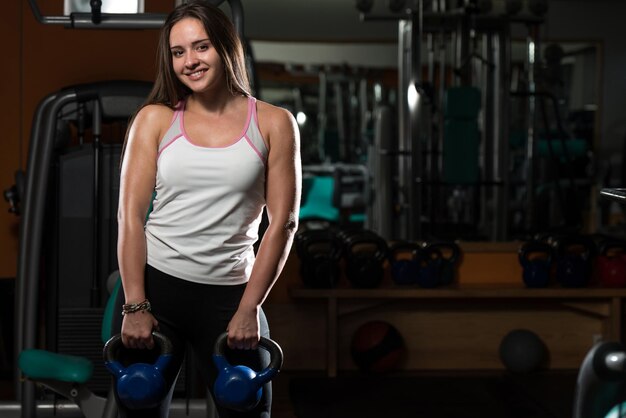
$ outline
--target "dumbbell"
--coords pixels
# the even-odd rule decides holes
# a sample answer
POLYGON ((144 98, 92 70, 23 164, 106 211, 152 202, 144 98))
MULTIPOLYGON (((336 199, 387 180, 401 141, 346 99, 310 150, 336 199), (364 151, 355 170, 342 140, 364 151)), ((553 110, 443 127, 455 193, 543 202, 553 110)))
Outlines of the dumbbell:
POLYGON ((218 337, 215 344, 213 361, 218 370, 218 375, 214 384, 214 394, 217 403, 226 408, 241 412, 248 411, 256 407, 262 397, 263 385, 275 377, 281 369, 283 361, 283 353, 281 347, 274 341, 268 338, 260 337, 259 346, 269 352, 271 360, 266 368, 258 372, 246 366, 240 365, 231 365, 225 357, 228 333, 226 332, 218 337))

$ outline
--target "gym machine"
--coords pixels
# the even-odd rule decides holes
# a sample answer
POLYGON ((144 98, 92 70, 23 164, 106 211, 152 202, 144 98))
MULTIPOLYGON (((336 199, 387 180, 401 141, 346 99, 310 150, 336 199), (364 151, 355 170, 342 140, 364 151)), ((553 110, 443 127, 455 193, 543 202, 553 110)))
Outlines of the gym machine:
POLYGON ((573 411, 573 418, 623 418, 626 414, 626 348, 619 342, 600 342, 593 346, 586 355, 582 363, 577 377, 573 411))
POLYGON ((398 22, 398 67, 397 134, 393 130, 393 124, 389 117, 391 112, 375 110, 375 133, 383 137, 373 139, 372 166, 397 167, 391 174, 394 188, 392 193, 383 193, 387 179, 376 177, 372 179, 373 188, 372 219, 393 219, 392 225, 383 227, 391 232, 380 231, 386 238, 412 240, 436 237, 479 239, 501 241, 509 238, 508 199, 511 186, 509 175, 509 140, 511 37, 511 25, 521 23, 533 28, 544 20, 540 15, 520 15, 521 2, 507 1, 505 10, 491 14, 491 1, 466 1, 456 2, 413 0, 389 2, 390 13, 374 9, 374 1, 357 3, 363 21, 394 20, 398 22))

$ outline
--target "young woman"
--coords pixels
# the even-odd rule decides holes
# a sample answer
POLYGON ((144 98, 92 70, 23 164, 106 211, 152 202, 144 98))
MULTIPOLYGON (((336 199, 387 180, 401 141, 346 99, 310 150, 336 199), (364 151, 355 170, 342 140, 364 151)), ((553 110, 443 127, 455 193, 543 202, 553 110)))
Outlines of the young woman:
MULTIPOLYGON (((157 410, 129 411, 122 406, 122 416, 166 416, 177 375, 188 344, 208 386, 212 387, 217 371, 211 359, 216 337, 228 331, 228 346, 241 352, 239 362, 258 368, 265 351, 255 349, 261 336, 270 336, 261 306, 281 271, 289 252, 297 225, 301 182, 299 132, 293 116, 287 111, 251 97, 242 45, 230 20, 220 9, 205 2, 191 2, 178 7, 168 16, 160 35, 156 83, 146 105, 137 112, 129 128, 122 163, 118 220, 119 224, 118 258, 123 283, 124 311, 121 328, 122 342, 129 349, 153 348, 154 343, 151 332, 157 328, 171 340, 174 346, 174 363, 165 373, 171 391, 157 410), (263 208, 267 210, 269 223, 255 255, 254 249, 263 208), (154 207, 146 220, 151 203, 154 207)), ((270 417, 271 390, 268 386, 258 407, 249 413, 240 414, 218 407, 219 417, 270 417)))

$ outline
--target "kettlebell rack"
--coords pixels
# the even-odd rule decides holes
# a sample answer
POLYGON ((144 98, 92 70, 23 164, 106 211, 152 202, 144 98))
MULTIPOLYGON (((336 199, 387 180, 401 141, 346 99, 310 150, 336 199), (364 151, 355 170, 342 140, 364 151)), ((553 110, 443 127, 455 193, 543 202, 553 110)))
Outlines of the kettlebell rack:
MULTIPOLYGON (((432 289, 408 288, 398 286, 373 289, 338 288, 332 289, 311 289, 303 287, 292 287, 289 292, 293 299, 319 300, 326 303, 326 372, 329 377, 336 377, 339 370, 338 354, 340 349, 339 339, 340 323, 343 315, 350 312, 349 307, 350 302, 366 303, 375 306, 405 301, 436 303, 442 302, 442 306, 449 306, 445 302, 466 302, 479 311, 497 304, 517 304, 539 311, 548 311, 552 309, 565 309, 572 310, 580 314, 600 319, 603 324, 602 341, 620 341, 623 334, 622 316, 626 289, 592 288, 554 288, 528 289, 521 285, 466 285, 432 289)), ((424 305, 416 302, 414 309, 418 310, 424 305)), ((578 324, 574 323, 569 326, 576 328, 578 324)))

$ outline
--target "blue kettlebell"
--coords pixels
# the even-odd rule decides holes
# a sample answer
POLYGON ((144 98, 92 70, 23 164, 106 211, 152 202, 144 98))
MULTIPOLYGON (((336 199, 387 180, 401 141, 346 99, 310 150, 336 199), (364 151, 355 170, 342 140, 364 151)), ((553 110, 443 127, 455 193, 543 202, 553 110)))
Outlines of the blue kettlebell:
POLYGON ((389 259, 391 267, 392 278, 396 284, 403 285, 408 285, 417 283, 420 267, 420 251, 421 247, 416 243, 411 242, 399 241, 390 246, 389 253, 389 259))
POLYGON ((225 357, 228 333, 226 332, 219 336, 216 342, 213 356, 213 360, 218 370, 218 375, 214 384, 214 395, 217 403, 226 408, 241 412, 248 411, 256 407, 262 396, 263 385, 275 377, 282 367, 283 359, 283 352, 279 345, 272 340, 264 337, 260 338, 259 345, 270 353, 270 364, 263 370, 258 373, 249 367, 241 365, 232 366, 225 357))
POLYGON ((453 284, 456 278, 457 273, 456 268, 461 256, 461 249, 459 245, 452 241, 438 241, 427 244, 428 248, 433 248, 439 250, 441 254, 441 261, 439 286, 445 286, 453 284))
POLYGON ((563 287, 576 288, 587 286, 591 278, 592 270, 592 258, 595 247, 593 242, 588 237, 580 235, 574 235, 572 236, 564 236, 555 241, 553 245, 556 250, 556 276, 557 280, 563 287))
POLYGON ((154 364, 140 363, 135 363, 125 367, 115 358, 122 345, 121 335, 117 334, 110 338, 106 343, 103 350, 106 368, 111 372, 116 379, 116 388, 119 399, 128 409, 146 409, 158 406, 166 395, 168 389, 162 373, 171 361, 173 349, 171 342, 166 336, 154 330, 152 335, 160 350, 160 355, 154 364))
POLYGON ((521 245, 518 252, 518 258, 523 270, 522 279, 526 286, 530 288, 540 288, 548 286, 550 279, 553 253, 550 245, 544 242, 533 240, 529 240, 521 245))
POLYGON ((421 251, 420 264, 420 268, 417 283, 421 288, 437 288, 441 283, 441 273, 443 262, 443 257, 441 251, 437 248, 426 243, 423 243, 421 251))

